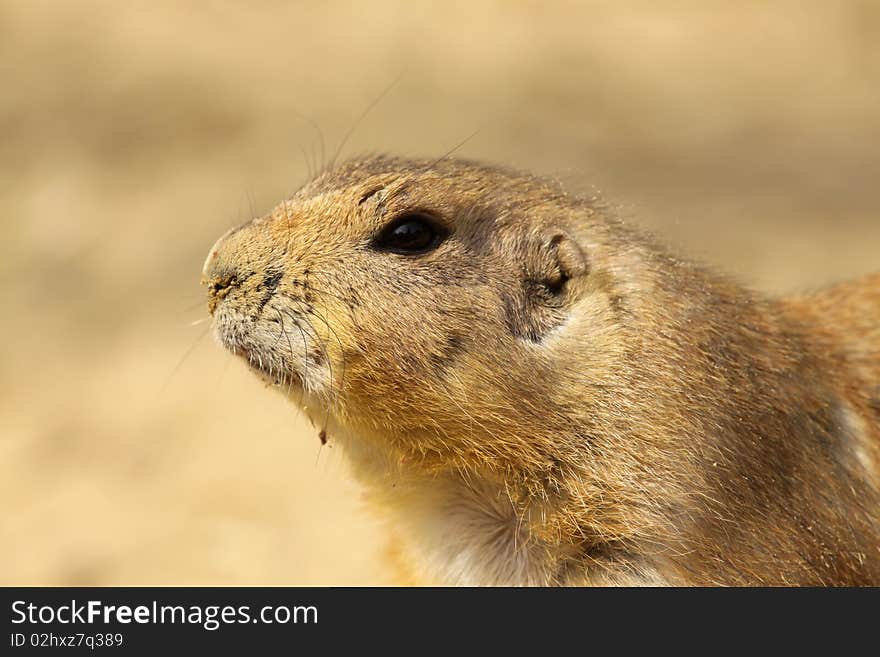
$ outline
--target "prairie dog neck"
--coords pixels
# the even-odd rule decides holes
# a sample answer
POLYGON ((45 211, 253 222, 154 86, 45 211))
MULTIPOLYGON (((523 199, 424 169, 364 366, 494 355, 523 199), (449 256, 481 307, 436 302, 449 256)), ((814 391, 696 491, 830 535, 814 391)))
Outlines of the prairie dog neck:
POLYGON ((387 548, 399 582, 438 585, 491 586, 606 585, 642 586, 667 584, 658 570, 644 559, 629 559, 624 569, 621 563, 597 558, 589 572, 582 570, 577 543, 565 544, 559 535, 542 536, 542 526, 547 525, 547 514, 555 513, 551 506, 518 501, 503 484, 474 478, 469 480, 459 473, 450 472, 412 475, 399 460, 380 445, 370 445, 360 437, 348 435, 342 428, 328 428, 338 440, 357 478, 365 488, 365 499, 390 530, 391 541, 387 548))

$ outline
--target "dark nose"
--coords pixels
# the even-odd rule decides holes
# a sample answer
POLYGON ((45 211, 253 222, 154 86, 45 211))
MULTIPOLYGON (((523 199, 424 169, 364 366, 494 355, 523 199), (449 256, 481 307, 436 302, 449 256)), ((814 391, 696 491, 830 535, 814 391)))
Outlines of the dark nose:
POLYGON ((238 285, 238 281, 236 275, 229 275, 216 278, 208 282, 208 295, 209 293, 208 308, 209 312, 212 316, 217 306, 222 300, 232 289, 238 285))

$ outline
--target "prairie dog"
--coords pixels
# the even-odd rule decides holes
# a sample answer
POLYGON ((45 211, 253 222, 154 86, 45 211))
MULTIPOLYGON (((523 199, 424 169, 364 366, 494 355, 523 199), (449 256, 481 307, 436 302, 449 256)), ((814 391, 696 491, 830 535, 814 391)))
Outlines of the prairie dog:
POLYGON ((230 231, 212 247, 203 270, 217 340, 296 403, 346 455, 375 508, 389 520, 392 556, 405 583, 483 585, 880 585, 880 274, 804 296, 780 300, 755 293, 701 266, 670 254, 650 238, 548 180, 464 160, 427 161, 372 156, 353 159, 317 177, 266 216, 230 231))

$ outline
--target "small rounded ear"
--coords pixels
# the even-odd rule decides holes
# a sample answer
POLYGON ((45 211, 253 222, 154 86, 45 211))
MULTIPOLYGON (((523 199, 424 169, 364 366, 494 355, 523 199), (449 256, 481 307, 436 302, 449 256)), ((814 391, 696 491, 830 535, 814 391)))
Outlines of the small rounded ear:
POLYGON ((554 294, 561 294, 569 281, 588 273, 588 262, 585 254, 579 245, 567 234, 560 230, 549 233, 535 243, 533 249, 532 269, 529 278, 541 285, 554 294))
POLYGON ((564 322, 569 312, 569 307, 574 298, 569 294, 570 282, 587 274, 589 269, 586 254, 570 236, 561 230, 552 230, 543 234, 533 235, 526 242, 522 288, 508 298, 505 303, 508 324, 512 333, 517 336, 538 343, 550 331, 564 322))

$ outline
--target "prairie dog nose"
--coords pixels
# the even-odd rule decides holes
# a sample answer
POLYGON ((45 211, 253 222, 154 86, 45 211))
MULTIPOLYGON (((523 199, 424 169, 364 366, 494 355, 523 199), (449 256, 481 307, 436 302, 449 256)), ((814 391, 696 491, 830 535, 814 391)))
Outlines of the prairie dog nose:
POLYGON ((223 253, 223 242, 237 229, 233 228, 228 231, 213 244, 203 265, 201 283, 208 287, 208 312, 213 315, 217 306, 222 300, 239 282, 236 268, 223 253))
POLYGON ((216 277, 216 272, 218 268, 217 263, 220 257, 223 242, 233 233, 237 231, 237 228, 231 228, 218 239, 216 241, 211 248, 207 257, 203 265, 202 274, 202 284, 208 284, 210 279, 216 277))
POLYGON ((208 287, 208 295, 209 293, 208 306, 209 314, 213 315, 217 306, 229 292, 237 286, 239 281, 235 274, 229 274, 219 277, 215 277, 208 281, 203 281, 208 287))

